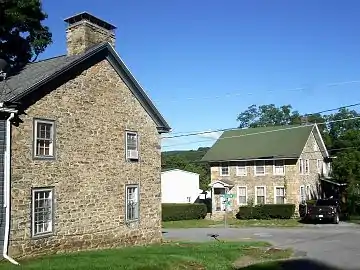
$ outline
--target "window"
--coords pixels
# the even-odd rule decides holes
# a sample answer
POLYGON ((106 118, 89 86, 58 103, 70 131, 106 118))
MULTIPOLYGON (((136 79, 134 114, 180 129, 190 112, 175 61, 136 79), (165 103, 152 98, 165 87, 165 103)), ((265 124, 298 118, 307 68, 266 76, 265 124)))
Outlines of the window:
POLYGON ((49 234, 53 232, 53 189, 33 189, 32 192, 32 236, 36 236, 49 234))
POLYGON ((246 162, 241 162, 241 164, 240 162, 236 168, 236 175, 239 176, 245 176, 247 175, 247 171, 246 162))
POLYGON ((303 174, 303 173, 304 169, 303 171, 304 167, 304 160, 303 159, 299 159, 299 173, 302 174, 303 174))
POLYGON ((300 186, 300 202, 304 202, 306 200, 305 187, 304 186, 300 186))
POLYGON ((224 164, 222 164, 220 168, 220 176, 229 176, 229 166, 224 164))
POLYGON ((276 175, 285 175, 285 160, 274 160, 273 174, 276 175))
POLYGON ((191 197, 188 197, 187 196, 186 201, 190 203, 191 201, 191 197))
POLYGON ((309 165, 309 159, 306 159, 305 162, 305 169, 304 170, 305 174, 309 174, 309 168, 310 170, 309 165))
POLYGON ((256 187, 256 204, 265 204, 265 196, 266 188, 264 187, 256 187))
POLYGON ((310 185, 307 185, 306 188, 306 199, 309 200, 310 200, 312 196, 311 195, 311 189, 310 185))
POLYGON ((246 205, 247 203, 247 187, 245 186, 240 186, 242 187, 238 187, 238 204, 241 205, 246 205))
POLYGON ((255 161, 255 175, 265 175, 265 161, 255 161))
POLYGON ((50 158, 54 157, 54 121, 43 120, 35 119, 34 122, 34 157, 50 158))
POLYGON ((309 174, 310 169, 309 166, 309 159, 299 159, 299 173, 302 174, 309 174))
POLYGON ((322 174, 323 166, 323 161, 321 159, 317 159, 317 172, 320 174, 322 174))
POLYGON ((275 187, 275 204, 284 204, 285 202, 285 188, 283 187, 275 187))
POLYGON ((138 220, 139 216, 139 194, 138 185, 128 185, 130 186, 126 186, 126 219, 127 221, 131 221, 138 220))
POLYGON ((131 160, 138 160, 138 134, 135 132, 126 132, 126 159, 131 160))

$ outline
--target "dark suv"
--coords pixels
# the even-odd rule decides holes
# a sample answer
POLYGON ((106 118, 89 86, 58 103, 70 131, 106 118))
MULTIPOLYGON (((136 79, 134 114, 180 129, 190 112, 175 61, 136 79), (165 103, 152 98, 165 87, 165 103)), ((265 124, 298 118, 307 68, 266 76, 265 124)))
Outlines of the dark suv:
POLYGON ((316 201, 315 205, 308 205, 307 207, 307 211, 305 217, 306 220, 311 221, 330 221, 334 223, 334 224, 338 224, 340 220, 341 209, 339 200, 335 199, 320 199, 316 201))

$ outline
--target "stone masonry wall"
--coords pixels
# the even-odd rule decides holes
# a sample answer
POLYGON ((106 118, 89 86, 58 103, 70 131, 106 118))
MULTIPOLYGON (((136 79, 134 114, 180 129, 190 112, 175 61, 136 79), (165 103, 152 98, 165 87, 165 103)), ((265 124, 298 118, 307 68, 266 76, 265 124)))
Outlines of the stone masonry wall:
MULTIPOLYGON (((299 160, 285 160, 285 175, 273 175, 273 161, 266 161, 265 171, 265 175, 261 176, 256 176, 254 172, 254 161, 250 161, 246 162, 247 176, 236 176, 236 166, 240 163, 234 162, 229 162, 230 174, 229 176, 220 176, 220 164, 211 164, 211 183, 222 179, 234 181, 235 186, 228 192, 235 195, 235 197, 232 201, 231 210, 237 212, 239 206, 237 197, 238 195, 238 186, 247 186, 247 199, 255 198, 255 186, 266 186, 266 204, 274 204, 274 197, 275 187, 279 186, 285 187, 286 193, 286 203, 291 203, 298 206, 300 202, 300 186, 304 184, 305 188, 309 184, 312 196, 314 199, 318 194, 318 187, 319 179, 317 171, 317 159, 323 159, 321 152, 314 152, 314 143, 316 143, 315 136, 311 134, 303 150, 301 157, 304 159, 309 159, 309 174, 305 175, 300 175, 299 170, 299 160)), ((298 211, 298 207, 296 207, 296 211, 298 211)))
POLYGON ((67 82, 31 106, 21 118, 24 122, 18 127, 12 127, 12 195, 10 246, 10 255, 15 257, 39 254, 84 249, 88 249, 157 242, 161 242, 161 215, 160 178, 161 166, 160 139, 153 121, 114 70, 106 59, 84 71, 74 79, 67 82), (54 235, 37 239, 31 239, 31 187, 54 187, 55 200, 54 235), (32 160, 33 117, 56 120, 56 142, 55 147, 56 161, 32 160), (125 224, 125 184, 140 184, 140 222, 125 224), (141 161, 132 163, 125 161, 125 133, 127 129, 139 132, 139 153, 141 161))

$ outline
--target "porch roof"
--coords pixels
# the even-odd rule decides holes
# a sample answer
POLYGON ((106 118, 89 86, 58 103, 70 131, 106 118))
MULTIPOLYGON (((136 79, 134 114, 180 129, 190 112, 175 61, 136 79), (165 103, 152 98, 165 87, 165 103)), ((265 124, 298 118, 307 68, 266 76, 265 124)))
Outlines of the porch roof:
POLYGON ((226 179, 220 179, 215 181, 212 183, 208 185, 211 187, 212 187, 216 184, 218 183, 224 186, 225 187, 232 187, 234 186, 234 182, 230 180, 226 179))

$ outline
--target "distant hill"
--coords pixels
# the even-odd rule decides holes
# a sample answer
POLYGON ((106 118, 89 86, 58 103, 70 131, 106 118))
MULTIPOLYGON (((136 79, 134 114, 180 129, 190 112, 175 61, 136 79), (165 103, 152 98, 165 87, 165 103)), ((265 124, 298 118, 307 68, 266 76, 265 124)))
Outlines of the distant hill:
POLYGON ((170 151, 166 151, 162 152, 162 169, 181 169, 201 174, 200 175, 200 189, 208 189, 208 185, 210 182, 210 168, 208 164, 199 162, 206 153, 211 147, 202 147, 197 150, 170 151))

